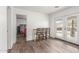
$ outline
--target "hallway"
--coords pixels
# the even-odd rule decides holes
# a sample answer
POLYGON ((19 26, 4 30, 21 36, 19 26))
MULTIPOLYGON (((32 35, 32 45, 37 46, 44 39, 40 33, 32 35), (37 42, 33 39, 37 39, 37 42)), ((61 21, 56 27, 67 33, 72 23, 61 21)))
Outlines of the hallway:
POLYGON ((73 44, 66 42, 56 39, 51 39, 38 41, 37 42, 35 41, 31 41, 27 42, 24 40, 22 39, 24 38, 19 38, 19 40, 14 44, 12 48, 9 52, 10 53, 79 53, 79 46, 77 46, 73 44))

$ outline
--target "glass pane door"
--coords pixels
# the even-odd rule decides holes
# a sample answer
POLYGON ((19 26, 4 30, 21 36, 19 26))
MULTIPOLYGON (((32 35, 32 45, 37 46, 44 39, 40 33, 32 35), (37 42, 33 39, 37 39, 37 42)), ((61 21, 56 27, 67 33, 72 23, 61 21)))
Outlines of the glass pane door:
POLYGON ((56 36, 57 38, 61 38, 62 40, 63 36, 63 25, 64 27, 63 23, 63 19, 56 19, 56 36))
POLYGON ((71 16, 67 18, 67 26, 66 24, 67 28, 66 32, 68 33, 66 33, 67 35, 67 37, 68 40, 73 40, 77 39, 77 17, 75 16, 71 16))

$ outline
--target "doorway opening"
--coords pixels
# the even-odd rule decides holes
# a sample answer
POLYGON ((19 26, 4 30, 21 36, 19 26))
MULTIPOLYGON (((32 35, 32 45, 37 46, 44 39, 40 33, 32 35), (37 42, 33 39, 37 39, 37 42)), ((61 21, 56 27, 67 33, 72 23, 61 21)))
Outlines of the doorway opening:
POLYGON ((16 14, 16 21, 17 19, 16 24, 16 42, 21 41, 19 42, 23 41, 27 41, 26 40, 27 34, 26 36, 27 31, 27 27, 26 24, 27 26, 26 19, 26 15, 16 14))

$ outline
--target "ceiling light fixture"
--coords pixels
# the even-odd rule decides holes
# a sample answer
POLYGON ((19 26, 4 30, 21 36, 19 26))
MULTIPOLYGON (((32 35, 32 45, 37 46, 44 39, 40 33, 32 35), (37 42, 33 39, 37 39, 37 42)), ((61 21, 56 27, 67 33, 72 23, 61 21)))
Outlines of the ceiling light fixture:
POLYGON ((59 8, 59 6, 55 6, 54 8, 59 8))

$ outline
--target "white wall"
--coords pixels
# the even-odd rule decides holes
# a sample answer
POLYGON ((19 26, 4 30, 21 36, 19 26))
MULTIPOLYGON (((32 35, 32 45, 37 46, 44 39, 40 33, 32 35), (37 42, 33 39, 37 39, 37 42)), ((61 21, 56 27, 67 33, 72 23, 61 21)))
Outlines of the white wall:
POLYGON ((37 12, 34 12, 25 10, 19 9, 12 7, 11 8, 11 48, 14 42, 15 44, 16 40, 16 14, 21 14, 26 15, 27 19, 26 21, 27 25, 27 41, 32 40, 34 39, 32 37, 33 29, 40 28, 48 28, 49 26, 49 22, 48 15, 46 14, 41 13, 37 12))
POLYGON ((49 15, 49 21, 50 33, 50 37, 56 38, 55 37, 55 33, 54 30, 55 32, 54 27, 55 27, 54 24, 55 24, 54 17, 51 15, 49 15))
POLYGON ((3 52, 7 52, 7 7, 1 6, 0 7, 0 53, 3 52))
MULTIPOLYGON (((65 9, 61 11, 57 12, 53 14, 48 15, 50 16, 50 20, 49 24, 50 22, 51 33, 50 31, 51 37, 57 37, 53 34, 55 34, 55 23, 54 25, 55 21, 55 18, 58 17, 64 16, 65 18, 68 14, 69 15, 79 14, 79 7, 70 7, 72 8, 65 9)), ((79 43, 79 40, 77 40, 78 41, 79 43)), ((65 38, 65 40, 66 40, 66 39, 65 38)))
POLYGON ((49 24, 48 15, 47 15, 40 13, 33 12, 29 12, 29 14, 27 14, 27 38, 28 40, 32 40, 32 37, 33 29, 40 28, 45 28, 49 27, 49 24))

